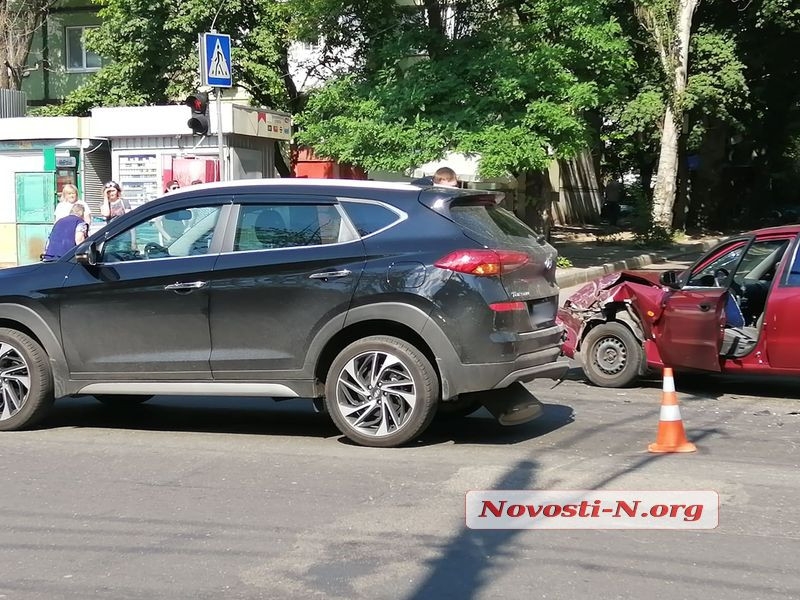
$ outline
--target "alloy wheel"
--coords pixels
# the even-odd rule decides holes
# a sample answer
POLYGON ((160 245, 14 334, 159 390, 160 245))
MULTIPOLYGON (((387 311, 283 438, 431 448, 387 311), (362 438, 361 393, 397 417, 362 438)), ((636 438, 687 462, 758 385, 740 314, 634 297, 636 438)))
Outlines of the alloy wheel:
POLYGON ((396 433, 407 424, 417 404, 416 386, 408 368, 399 357, 387 352, 379 351, 370 351, 358 355, 347 362, 338 377, 336 391, 337 407, 350 426, 362 434, 378 438, 396 433))
POLYGON ((28 398, 30 387, 30 374, 29 367, 19 350, 13 346, 7 343, 0 342, 0 421, 6 420, 12 417, 20 411, 28 398))

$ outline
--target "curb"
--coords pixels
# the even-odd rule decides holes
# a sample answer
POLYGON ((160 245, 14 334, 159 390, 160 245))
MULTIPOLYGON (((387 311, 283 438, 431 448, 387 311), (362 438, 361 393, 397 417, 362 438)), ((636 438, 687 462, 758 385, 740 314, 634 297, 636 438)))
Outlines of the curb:
POLYGON ((556 274, 556 281, 559 287, 563 289, 580 285, 609 274, 624 270, 635 269, 662 262, 691 253, 705 252, 713 248, 725 238, 717 238, 683 246, 670 248, 666 250, 642 254, 626 259, 616 261, 598 266, 585 268, 557 269, 556 274))

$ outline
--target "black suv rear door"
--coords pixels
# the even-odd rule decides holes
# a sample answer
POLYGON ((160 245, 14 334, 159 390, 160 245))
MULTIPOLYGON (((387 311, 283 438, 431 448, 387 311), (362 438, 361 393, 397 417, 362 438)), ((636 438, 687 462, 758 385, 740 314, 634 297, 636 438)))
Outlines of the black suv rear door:
POLYGON ((210 324, 212 343, 211 366, 214 380, 251 379, 255 380, 306 379, 314 374, 301 372, 311 340, 324 327, 336 332, 342 326, 365 261, 363 244, 333 197, 312 197, 293 194, 267 193, 238 195, 221 254, 215 267, 210 299, 210 324))

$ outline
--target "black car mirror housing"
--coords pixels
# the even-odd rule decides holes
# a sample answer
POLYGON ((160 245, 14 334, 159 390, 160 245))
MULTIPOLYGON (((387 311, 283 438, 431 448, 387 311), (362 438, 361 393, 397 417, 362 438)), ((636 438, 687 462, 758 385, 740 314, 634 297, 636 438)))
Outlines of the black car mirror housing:
POLYGON ((669 270, 662 273, 659 280, 661 284, 667 287, 674 289, 680 288, 680 282, 678 276, 678 271, 673 270, 669 270))
POLYGON ((98 261, 98 251, 95 242, 85 242, 78 247, 75 254, 75 259, 77 263, 86 266, 95 266, 98 261))

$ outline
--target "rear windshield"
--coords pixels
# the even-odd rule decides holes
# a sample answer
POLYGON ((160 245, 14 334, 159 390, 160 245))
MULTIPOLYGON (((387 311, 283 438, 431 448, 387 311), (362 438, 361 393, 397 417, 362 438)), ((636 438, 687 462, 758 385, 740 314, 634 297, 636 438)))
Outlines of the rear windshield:
POLYGON ((494 204, 482 204, 456 204, 450 206, 450 215, 453 221, 465 230, 488 240, 501 240, 518 242, 530 240, 528 243, 538 243, 541 235, 521 221, 511 212, 494 204))

